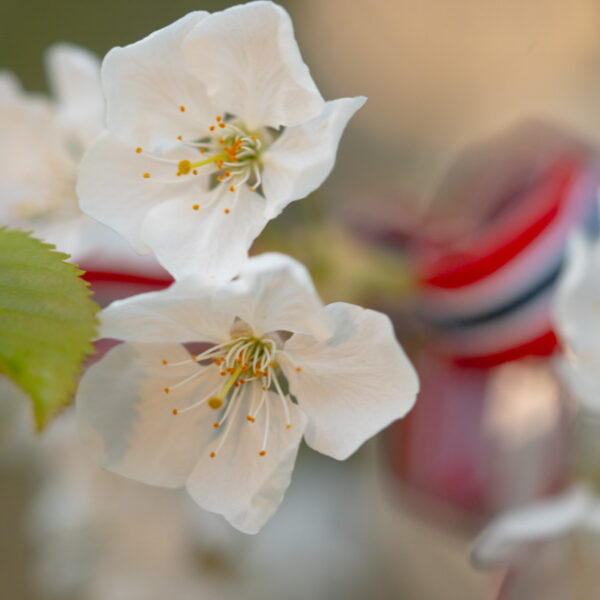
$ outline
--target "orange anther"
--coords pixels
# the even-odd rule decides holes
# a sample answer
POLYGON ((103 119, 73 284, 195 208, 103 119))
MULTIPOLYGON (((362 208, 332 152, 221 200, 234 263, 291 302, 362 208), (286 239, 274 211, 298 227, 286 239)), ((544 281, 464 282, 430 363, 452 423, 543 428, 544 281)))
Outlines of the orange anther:
POLYGON ((178 135, 177 138, 179 141, 182 141, 182 135, 178 135))
POLYGON ((226 208, 225 210, 224 208, 224 213, 227 214, 231 213, 230 212, 230 209, 226 208))
POLYGON ((205 153, 205 149, 204 148, 200 148, 200 150, 199 150, 201 154, 204 154, 205 153))
POLYGON ((229 171, 225 171, 224 175, 226 176, 224 177, 229 177, 231 176, 231 172, 229 171))
POLYGON ((249 415, 246 417, 249 422, 253 423, 255 422, 255 418, 249 415))
POLYGON ((184 105, 181 105, 180 107, 180 111, 182 112, 186 112, 184 111, 186 110, 184 105))
POLYGON ((174 415, 177 415, 178 413, 178 411, 175 407, 172 411, 173 416, 174 415))
POLYGON ((216 457, 215 456, 215 452, 211 452, 209 456, 212 458, 216 457))
POLYGON ((268 390, 267 389, 267 388, 264 384, 262 387, 263 392, 264 391, 268 390))
POLYGON ((167 364, 167 360, 166 359, 162 359, 162 364, 165 365, 167 364))
POLYGON ((286 424, 286 429, 291 429, 291 424, 286 424))
POLYGON ((255 188, 253 187, 248 188, 250 189, 250 192, 254 192, 255 190, 255 188))
POLYGON ((275 367, 275 363, 274 361, 270 361, 269 364, 269 366, 274 367, 275 367))
POLYGON ((240 385, 238 381, 237 381, 233 384, 235 388, 236 386, 236 388, 240 386, 238 385, 240 385))
POLYGON ((225 128, 225 123, 221 123, 223 122, 219 123, 219 127, 221 128, 225 128))
POLYGON ((232 184, 232 186, 230 186, 229 191, 231 192, 235 192, 235 188, 232 184))
POLYGON ((210 131, 214 131, 215 130, 215 126, 213 125, 212 124, 209 128, 210 131))
POLYGON ((239 383, 243 385, 244 383, 245 385, 246 380, 244 378, 240 378, 239 381, 239 383))
POLYGON ((219 122, 223 119, 222 118, 221 116, 217 116, 216 119, 217 122, 219 122))
POLYGON ((263 376, 267 376, 268 374, 268 370, 265 370, 262 372, 263 376))
POLYGON ((224 376, 228 373, 225 371, 221 371, 220 374, 222 376, 224 376))
POLYGON ((296 369, 297 372, 301 372, 302 370, 303 369, 299 366, 297 366, 296 369))
POLYGON ((168 387, 165 387, 164 390, 165 393, 169 393, 169 391, 170 391, 168 387))
POLYGON ((196 204, 192 206, 193 210, 197 211, 198 209, 199 211, 199 206, 200 205, 196 204))
POLYGON ((146 178, 150 178, 150 173, 147 172, 143 174, 143 177, 146 178))
POLYGON ((181 176, 181 172, 178 171, 176 174, 178 177, 181 176))
POLYGON ((219 428, 220 426, 218 422, 214 422, 216 423, 213 423, 213 427, 215 428, 219 428))
POLYGON ((138 154, 142 152, 142 148, 141 147, 137 147, 136 149, 136 153, 138 153, 138 154))
POLYGON ((259 456, 264 456, 266 455, 266 451, 265 450, 261 450, 259 453, 259 456))
POLYGON ((196 169, 192 169, 194 170, 192 171, 194 175, 197 175, 198 173, 196 169))

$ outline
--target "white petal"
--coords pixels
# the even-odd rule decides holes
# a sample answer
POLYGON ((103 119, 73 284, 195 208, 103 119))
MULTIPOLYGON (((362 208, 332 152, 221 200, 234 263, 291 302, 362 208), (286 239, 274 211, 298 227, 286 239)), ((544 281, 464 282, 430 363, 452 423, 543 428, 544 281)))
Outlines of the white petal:
POLYGON ((471 558, 475 564, 483 566, 494 566, 508 561, 517 551, 522 550, 526 544, 554 538, 568 533, 581 523, 592 504, 592 498, 588 490, 582 487, 576 487, 561 495, 509 511, 496 518, 483 532, 475 543, 471 558))
POLYGON ((21 92, 15 78, 4 72, 0 79, 0 223, 32 228, 27 220, 59 208, 73 201, 73 191, 75 171, 73 161, 61 143, 61 132, 51 105, 45 97, 21 92))
POLYGON ((284 9, 270 2, 253 2, 244 5, 236 6, 214 14, 194 27, 187 37, 185 43, 186 64, 206 85, 215 106, 223 113, 227 112, 240 118, 251 129, 261 126, 296 126, 322 113, 324 103, 302 59, 294 37, 293 27, 288 14, 284 9))
POLYGON ((246 260, 249 247, 266 224, 264 216, 264 199, 244 186, 232 193, 220 186, 208 194, 195 196, 192 192, 188 196, 174 199, 151 210, 143 222, 143 240, 155 253, 160 263, 177 279, 190 275, 215 283, 228 280, 239 272, 246 260))
POLYGON ((190 358, 187 352, 181 345, 161 344, 134 344, 124 343, 111 350, 100 361, 89 368, 82 378, 77 393, 76 406, 80 435, 101 465, 112 471, 145 483, 169 487, 180 487, 192 470, 209 435, 215 412, 206 406, 201 406, 184 413, 173 414, 174 407, 180 410, 211 393, 222 380, 216 367, 202 367, 193 363, 176 367, 163 365, 161 360, 166 359, 172 363, 190 358), (202 371, 198 377, 178 389, 165 393, 164 389, 192 374, 197 370, 202 371))
POLYGON ((14 99, 23 93, 19 79, 10 71, 4 69, 0 69, 0 100, 10 99, 14 99))
POLYGON ((293 364, 277 357, 289 382, 291 392, 297 399, 300 407, 309 417, 305 438, 308 445, 320 452, 341 460, 352 454, 362 443, 395 420, 405 415, 413 406, 419 386, 416 373, 396 339, 391 322, 386 315, 345 303, 334 303, 326 307, 334 322, 335 334, 324 343, 305 335, 293 335, 284 347, 293 360, 293 364))
POLYGON ((89 51, 73 44, 63 43, 55 43, 49 47, 45 54, 45 59, 50 88, 58 104, 58 117, 71 142, 78 145, 77 151, 82 153, 102 130, 104 118, 104 99, 100 78, 100 59, 89 51))
POLYGON ((274 253, 268 253, 250 259, 241 272, 238 278, 225 286, 216 293, 216 304, 248 323, 257 335, 283 330, 289 332, 310 334, 320 339, 329 337, 332 331, 330 319, 319 299, 309 274, 305 267, 299 262, 285 255, 274 253))
POLYGON ((85 155, 80 165, 77 189, 81 209, 94 218, 115 230, 128 239, 135 250, 140 253, 148 253, 150 249, 141 238, 141 222, 151 208, 172 198, 175 193, 182 194, 188 193, 201 184, 197 180, 187 179, 173 183, 161 183, 161 180, 175 180, 176 166, 158 162, 142 153, 136 153, 136 147, 122 142, 109 132, 104 132, 95 141, 85 155), (145 173, 149 174, 150 178, 144 178, 145 173))
POLYGON ((233 322, 233 318, 213 305, 210 289, 200 290, 191 281, 175 282, 166 290, 142 294, 116 301, 100 313, 99 317, 101 325, 100 332, 103 337, 134 341, 158 343, 156 342, 219 342, 228 339, 233 322))
POLYGON ((206 96, 204 87, 184 65, 181 44, 187 33, 209 15, 205 11, 196 11, 128 46, 114 48, 107 54, 102 66, 102 79, 107 101, 107 127, 124 140, 143 147, 151 146, 163 141, 175 140, 179 134, 192 140, 207 129, 210 120, 216 116, 206 96))
POLYGON ((334 166, 338 145, 342 134, 350 118, 367 100, 361 96, 354 98, 345 98, 327 102, 323 113, 307 123, 287 129, 262 156, 263 172, 263 187, 265 195, 268 200, 268 218, 276 217, 286 205, 295 200, 303 198, 320 186, 329 174, 334 166))
POLYGON ((306 423, 306 418, 296 405, 288 403, 292 427, 288 430, 285 425, 285 414, 279 397, 268 391, 270 423, 266 455, 260 456, 265 428, 266 412, 265 405, 253 424, 246 420, 253 394, 260 393, 260 386, 253 386, 243 399, 224 445, 214 458, 210 458, 210 452, 215 450, 220 440, 217 436, 201 455, 195 468, 186 483, 188 491, 197 503, 204 508, 222 515, 234 526, 245 533, 257 533, 278 507, 289 484, 298 449, 306 423))

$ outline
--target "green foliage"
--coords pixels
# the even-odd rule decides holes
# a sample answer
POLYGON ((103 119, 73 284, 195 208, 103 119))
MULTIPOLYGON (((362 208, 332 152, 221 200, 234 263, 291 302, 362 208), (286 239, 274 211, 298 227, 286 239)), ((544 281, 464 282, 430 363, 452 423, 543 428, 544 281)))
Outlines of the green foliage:
POLYGON ((36 422, 40 430, 71 399, 84 358, 93 351, 92 339, 96 336, 96 313, 99 307, 91 300, 87 283, 79 277, 83 273, 75 266, 64 261, 68 256, 54 250, 53 246, 43 243, 27 234, 0 228, 0 371, 20 386, 32 398, 36 422))

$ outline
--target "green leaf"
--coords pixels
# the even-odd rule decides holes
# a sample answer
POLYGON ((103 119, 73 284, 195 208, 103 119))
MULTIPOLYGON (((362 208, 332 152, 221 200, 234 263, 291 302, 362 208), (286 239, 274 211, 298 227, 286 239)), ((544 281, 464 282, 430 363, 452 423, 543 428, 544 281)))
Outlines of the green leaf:
POLYGON ((91 300, 88 285, 80 276, 83 272, 74 265, 64 262, 68 255, 55 251, 53 246, 43 243, 26 233, 0 228, 0 371, 20 386, 32 398, 37 426, 40 430, 65 405, 71 400, 76 384, 76 379, 86 355, 93 353, 92 341, 96 336, 96 320, 97 304, 91 300))

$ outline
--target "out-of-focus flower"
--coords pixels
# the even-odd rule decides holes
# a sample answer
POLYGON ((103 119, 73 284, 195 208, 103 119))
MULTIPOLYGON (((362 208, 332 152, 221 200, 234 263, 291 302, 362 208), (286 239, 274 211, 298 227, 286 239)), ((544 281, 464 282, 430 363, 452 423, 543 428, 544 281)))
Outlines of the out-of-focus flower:
POLYGON ((559 364, 559 370, 572 391, 586 409, 596 412, 600 410, 600 241, 592 242, 581 233, 572 237, 569 249, 567 264, 559 283, 554 303, 554 320, 560 337, 564 343, 564 355, 559 364))
POLYGON ((102 336, 127 340, 86 371, 79 386, 77 405, 82 434, 102 464, 114 471, 144 482, 169 487, 184 486, 202 507, 224 515, 236 527, 248 533, 257 532, 277 508, 288 485, 302 435, 311 448, 342 460, 352 454, 364 441, 412 408, 419 385, 413 368, 395 339, 391 323, 385 315, 349 304, 333 303, 323 309, 304 266, 283 255, 267 254, 250 260, 238 278, 215 291, 198 287, 198 281, 182 280, 166 291, 143 295, 113 304, 101 314, 102 336), (196 342, 212 344, 206 351, 193 355, 181 344, 196 342))
POLYGON ((596 598, 600 592, 600 582, 597 555, 600 545, 600 500, 588 487, 578 485, 557 496, 501 514, 485 529, 476 542, 471 558, 476 566, 489 567, 510 565, 510 570, 498 600, 520 600, 524 598, 549 598, 553 600, 575 600, 579 598, 596 598))
POLYGON ((100 83, 100 61, 85 49, 61 42, 50 47, 46 54, 47 71, 53 99, 25 92, 12 74, 5 71, 0 72, 0 209, 0 224, 31 231, 38 237, 56 245, 58 249, 71 255, 73 261, 83 265, 86 269, 154 274, 162 271, 151 257, 140 257, 113 231, 83 214, 78 206, 75 188, 78 164, 90 142, 103 129, 104 101, 100 83))
POLYGON ((339 139, 349 119, 366 100, 361 97, 324 102, 299 54, 288 12, 270 2, 254 2, 215 13, 195 12, 127 47, 113 49, 105 59, 101 73, 107 100, 107 130, 93 145, 82 163, 78 185, 82 209, 123 234, 140 254, 153 250, 161 263, 178 278, 190 273, 224 281, 237 273, 255 236, 291 202, 304 197, 321 184, 333 167, 339 139))

